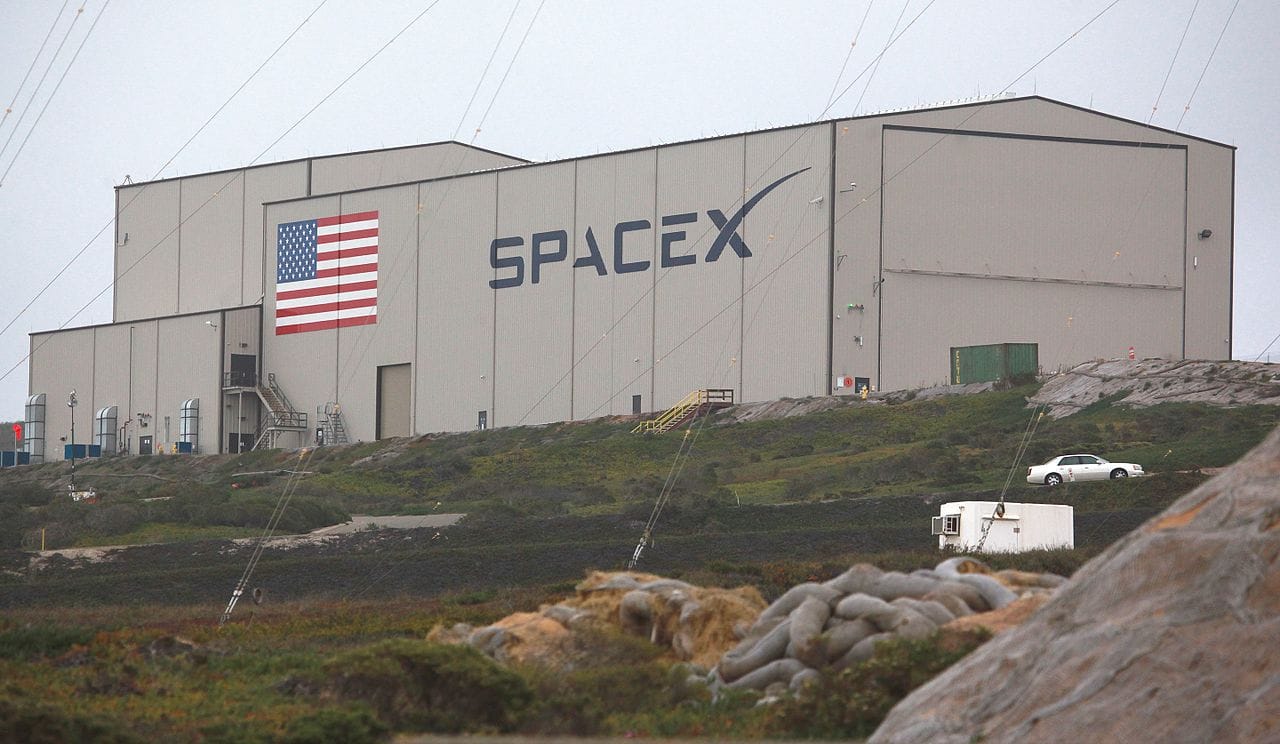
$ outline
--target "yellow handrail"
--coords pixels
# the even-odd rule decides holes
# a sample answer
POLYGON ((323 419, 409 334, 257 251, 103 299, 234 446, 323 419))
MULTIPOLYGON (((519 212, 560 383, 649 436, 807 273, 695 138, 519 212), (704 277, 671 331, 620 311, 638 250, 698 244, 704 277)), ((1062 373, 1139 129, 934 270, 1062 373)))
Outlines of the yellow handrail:
POLYGON ((656 418, 642 422, 632 429, 632 433, 655 431, 659 432, 666 431, 682 422, 690 412, 696 410, 709 403, 713 402, 732 404, 733 400, 733 391, 725 389, 708 390, 703 388, 691 392, 680 401, 656 418))

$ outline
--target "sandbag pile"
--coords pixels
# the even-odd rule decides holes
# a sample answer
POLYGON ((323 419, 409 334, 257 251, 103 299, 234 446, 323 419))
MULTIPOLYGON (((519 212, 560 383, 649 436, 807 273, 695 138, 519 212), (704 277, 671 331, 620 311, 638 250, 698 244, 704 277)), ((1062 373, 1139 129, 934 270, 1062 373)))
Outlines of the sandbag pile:
POLYGON ((466 643, 502 663, 538 664, 561 669, 573 667, 586 649, 590 629, 611 626, 645 638, 671 652, 674 657, 708 669, 739 639, 734 629, 748 626, 767 604, 756 589, 747 586, 731 590, 695 586, 686 582, 637 572, 593 572, 577 586, 575 596, 553 605, 545 605, 537 613, 515 613, 492 625, 476 628, 463 624, 433 630, 427 639, 439 642, 466 643))
POLYGON ((999 610, 1024 597, 1047 593, 1066 580, 1058 575, 1020 572, 992 572, 983 564, 970 558, 950 558, 931 570, 920 570, 910 573, 886 572, 867 564, 858 564, 829 582, 797 584, 776 600, 741 635, 741 641, 722 657, 710 676, 713 686, 762 690, 783 685, 795 689, 818 676, 820 668, 840 670, 871 658, 876 643, 894 637, 913 639, 925 638, 956 618, 999 610))

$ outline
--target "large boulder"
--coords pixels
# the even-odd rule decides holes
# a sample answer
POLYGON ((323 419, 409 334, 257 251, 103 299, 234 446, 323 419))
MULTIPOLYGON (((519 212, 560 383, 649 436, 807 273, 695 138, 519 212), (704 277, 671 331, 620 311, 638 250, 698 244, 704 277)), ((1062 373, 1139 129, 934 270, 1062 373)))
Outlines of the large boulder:
POLYGON ((1232 468, 1178 500, 1175 504, 1089 562, 1025 623, 998 636, 896 705, 870 742, 893 743, 1116 741, 1280 741, 1280 522, 1280 428, 1232 468))

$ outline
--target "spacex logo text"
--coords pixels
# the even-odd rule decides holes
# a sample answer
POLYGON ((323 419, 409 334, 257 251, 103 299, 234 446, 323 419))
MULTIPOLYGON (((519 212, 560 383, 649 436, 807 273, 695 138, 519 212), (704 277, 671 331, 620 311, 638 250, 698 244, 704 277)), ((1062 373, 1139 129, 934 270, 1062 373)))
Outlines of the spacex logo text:
MULTIPOLYGON (((704 258, 705 262, 717 262, 727 247, 742 259, 753 255, 738 231, 746 215, 776 187, 810 168, 805 168, 788 174, 765 186, 743 204, 737 212, 727 217, 720 209, 709 209, 706 214, 719 231, 704 258)), ((491 244, 489 253, 491 268, 506 275, 489 281, 490 288, 499 289, 521 286, 525 282, 526 260, 521 251, 526 242, 522 236, 496 238, 491 244)), ((568 231, 559 229, 531 234, 528 262, 530 283, 539 284, 544 265, 568 260, 568 231)), ((613 228, 612 271, 618 274, 647 271, 652 262, 648 260, 625 260, 624 244, 627 233, 652 229, 652 223, 646 219, 618 222, 613 228)), ((687 239, 686 229, 672 229, 661 232, 660 266, 664 268, 695 264, 697 255, 677 252, 676 244, 687 239)), ((608 275, 609 269, 593 229, 588 227, 584 236, 588 253, 575 259, 572 268, 593 268, 599 276, 608 275)), ((696 211, 663 216, 660 221, 662 228, 677 228, 697 223, 698 217, 696 211)))

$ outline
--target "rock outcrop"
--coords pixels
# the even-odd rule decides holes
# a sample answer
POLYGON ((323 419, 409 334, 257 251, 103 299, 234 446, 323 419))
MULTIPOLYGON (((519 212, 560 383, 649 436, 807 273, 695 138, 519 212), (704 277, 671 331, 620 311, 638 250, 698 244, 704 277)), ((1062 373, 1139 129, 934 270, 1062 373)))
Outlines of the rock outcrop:
POLYGON ((1068 416, 1105 398, 1118 397, 1116 405, 1138 408, 1171 402, 1198 403, 1225 407, 1257 404, 1280 405, 1280 366, 1256 362, 1146 359, 1142 360, 1108 360, 1083 363, 1067 371, 1049 378, 1037 393, 1029 399, 1029 405, 1045 405, 1050 415, 1056 418, 1068 416))
POLYGON ((1199 487, 1084 566, 1027 622, 995 638, 897 705, 870 741, 874 744, 894 743, 1115 741, 1240 742, 1280 741, 1280 428, 1229 470, 1199 487))

